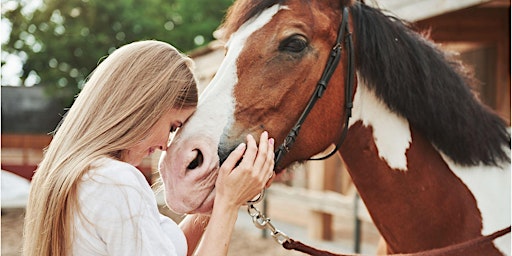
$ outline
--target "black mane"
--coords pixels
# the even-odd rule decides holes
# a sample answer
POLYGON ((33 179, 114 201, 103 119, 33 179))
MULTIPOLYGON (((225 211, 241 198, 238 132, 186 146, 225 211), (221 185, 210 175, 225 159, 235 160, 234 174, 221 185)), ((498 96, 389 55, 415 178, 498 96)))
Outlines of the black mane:
MULTIPOLYGON (((352 5, 350 8, 353 19, 356 55, 356 67, 362 79, 388 106, 391 110, 407 119, 412 127, 420 132, 439 149, 456 163, 463 165, 477 165, 481 163, 498 166, 503 161, 510 161, 507 148, 510 148, 510 137, 505 122, 491 110, 477 100, 471 90, 471 84, 476 81, 465 71, 464 66, 436 47, 434 43, 411 29, 410 25, 396 18, 385 15, 379 10, 366 5, 360 1, 348 1, 342 1, 342 5, 352 5)), ((267 8, 275 4, 285 4, 286 0, 248 0, 246 1, 236 1, 230 8, 222 27, 225 31, 224 36, 228 37, 249 19, 258 15, 267 8)), ((305 4, 310 1, 303 0, 305 4)))
POLYGON ((355 35, 356 65, 360 76, 366 83, 389 107, 393 111, 407 119, 412 127, 420 132, 439 149, 456 163, 463 165, 476 165, 481 164, 499 166, 502 161, 510 161, 507 148, 510 148, 510 137, 505 122, 488 108, 479 102, 471 91, 470 86, 473 80, 465 71, 461 63, 455 61, 420 34, 413 31, 408 24, 398 19, 385 15, 379 10, 360 3, 351 7, 355 35))

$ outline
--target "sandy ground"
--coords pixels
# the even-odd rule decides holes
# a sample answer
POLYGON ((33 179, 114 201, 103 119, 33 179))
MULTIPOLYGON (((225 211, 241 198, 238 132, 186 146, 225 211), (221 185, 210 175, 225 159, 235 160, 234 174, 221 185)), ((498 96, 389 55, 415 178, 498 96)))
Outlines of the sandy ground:
MULTIPOLYGON (((245 211, 241 209, 233 237, 228 256, 248 255, 246 256, 257 255, 284 256, 305 255, 299 252, 285 250, 271 238, 263 238, 262 232, 253 226, 245 211)), ((1 224, 1 256, 16 256, 20 255, 24 209, 22 208, 11 208, 9 209, 2 209, 1 224)), ((338 253, 352 253, 351 249, 352 245, 350 239, 337 240, 333 242, 317 241, 312 241, 308 239, 305 229, 281 222, 272 222, 277 226, 278 224, 281 230, 288 230, 286 233, 291 237, 302 242, 316 247, 325 250, 338 253)), ((365 240, 373 241, 368 245, 363 245, 363 252, 369 253, 374 252, 373 243, 378 238, 371 227, 367 227, 363 230, 368 234, 365 240)), ((346 234, 337 234, 338 237, 348 236, 346 234)), ((161 213, 167 214, 164 208, 161 213)))
MULTIPOLYGON (((271 239, 264 239, 260 235, 245 231, 243 228, 237 228, 234 233, 230 250, 229 255, 235 256, 236 255, 304 255, 297 252, 287 252, 271 239)), ((15 209, 2 209, 1 230, 1 256, 16 256, 20 255, 22 228, 24 213, 24 209, 20 208, 15 209)))
POLYGON ((24 212, 24 208, 14 208, 12 209, 2 209, 1 214, 1 255, 11 256, 15 256, 20 255, 19 251, 21 247, 22 228, 23 222, 24 212))

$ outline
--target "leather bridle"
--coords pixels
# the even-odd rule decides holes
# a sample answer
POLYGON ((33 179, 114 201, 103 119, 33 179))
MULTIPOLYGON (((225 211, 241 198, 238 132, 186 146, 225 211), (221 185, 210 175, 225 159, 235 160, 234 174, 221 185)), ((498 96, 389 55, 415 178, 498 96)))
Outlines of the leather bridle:
MULTIPOLYGON (((327 87, 329 81, 337 67, 340 61, 343 46, 343 42, 347 50, 347 68, 345 76, 345 124, 340 139, 336 144, 336 148, 327 155, 320 158, 310 159, 308 160, 323 160, 333 155, 341 145, 345 139, 348 131, 348 126, 353 104, 354 79, 355 75, 354 70, 354 57, 353 44, 348 22, 349 16, 347 7, 343 7, 342 21, 341 22, 335 44, 332 49, 321 77, 317 84, 316 88, 304 110, 296 123, 285 138, 284 142, 280 145, 275 154, 275 168, 276 168, 286 153, 289 153, 291 147, 295 142, 302 125, 308 115, 313 108, 318 99, 321 98, 327 87)), ((283 169, 275 169, 277 174, 283 169)))

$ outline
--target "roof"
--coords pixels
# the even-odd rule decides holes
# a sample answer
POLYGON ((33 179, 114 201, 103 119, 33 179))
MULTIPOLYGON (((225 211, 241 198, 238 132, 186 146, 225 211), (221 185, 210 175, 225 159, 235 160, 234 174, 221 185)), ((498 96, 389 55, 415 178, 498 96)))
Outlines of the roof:
MULTIPOLYGON (((395 16, 408 21, 413 22, 433 17, 442 14, 478 5, 486 4, 491 5, 506 5, 510 6, 510 1, 498 0, 379 0, 377 5, 381 8, 389 11, 395 16)), ((368 2, 375 7, 376 5, 368 2)))

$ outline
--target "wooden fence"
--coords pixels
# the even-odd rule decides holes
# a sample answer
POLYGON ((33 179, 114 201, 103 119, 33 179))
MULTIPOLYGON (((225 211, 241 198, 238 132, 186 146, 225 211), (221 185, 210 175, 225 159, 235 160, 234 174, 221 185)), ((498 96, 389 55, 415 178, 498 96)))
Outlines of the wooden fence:
POLYGON ((320 161, 308 161, 301 167, 293 171, 291 181, 276 182, 268 189, 265 209, 267 217, 305 227, 310 239, 321 241, 331 241, 340 239, 340 229, 345 230, 343 239, 352 240, 355 253, 361 252, 361 246, 365 243, 376 247, 379 237, 378 233, 365 206, 358 196, 354 186, 341 158, 336 155, 326 160, 320 161))
MULTIPOLYGON (((1 134, 1 168, 14 173, 29 180, 31 180, 39 162, 42 160, 44 149, 49 145, 52 139, 52 136, 43 134, 1 134)), ((152 178, 153 168, 151 159, 148 158, 143 161, 141 165, 137 167, 144 175, 149 183, 152 184, 152 178)))
POLYGON ((21 134, 1 134, 1 143, 2 153, 1 168, 4 170, 10 171, 27 179, 31 179, 35 170, 43 155, 43 149, 47 147, 51 141, 51 136, 47 135, 21 134))

